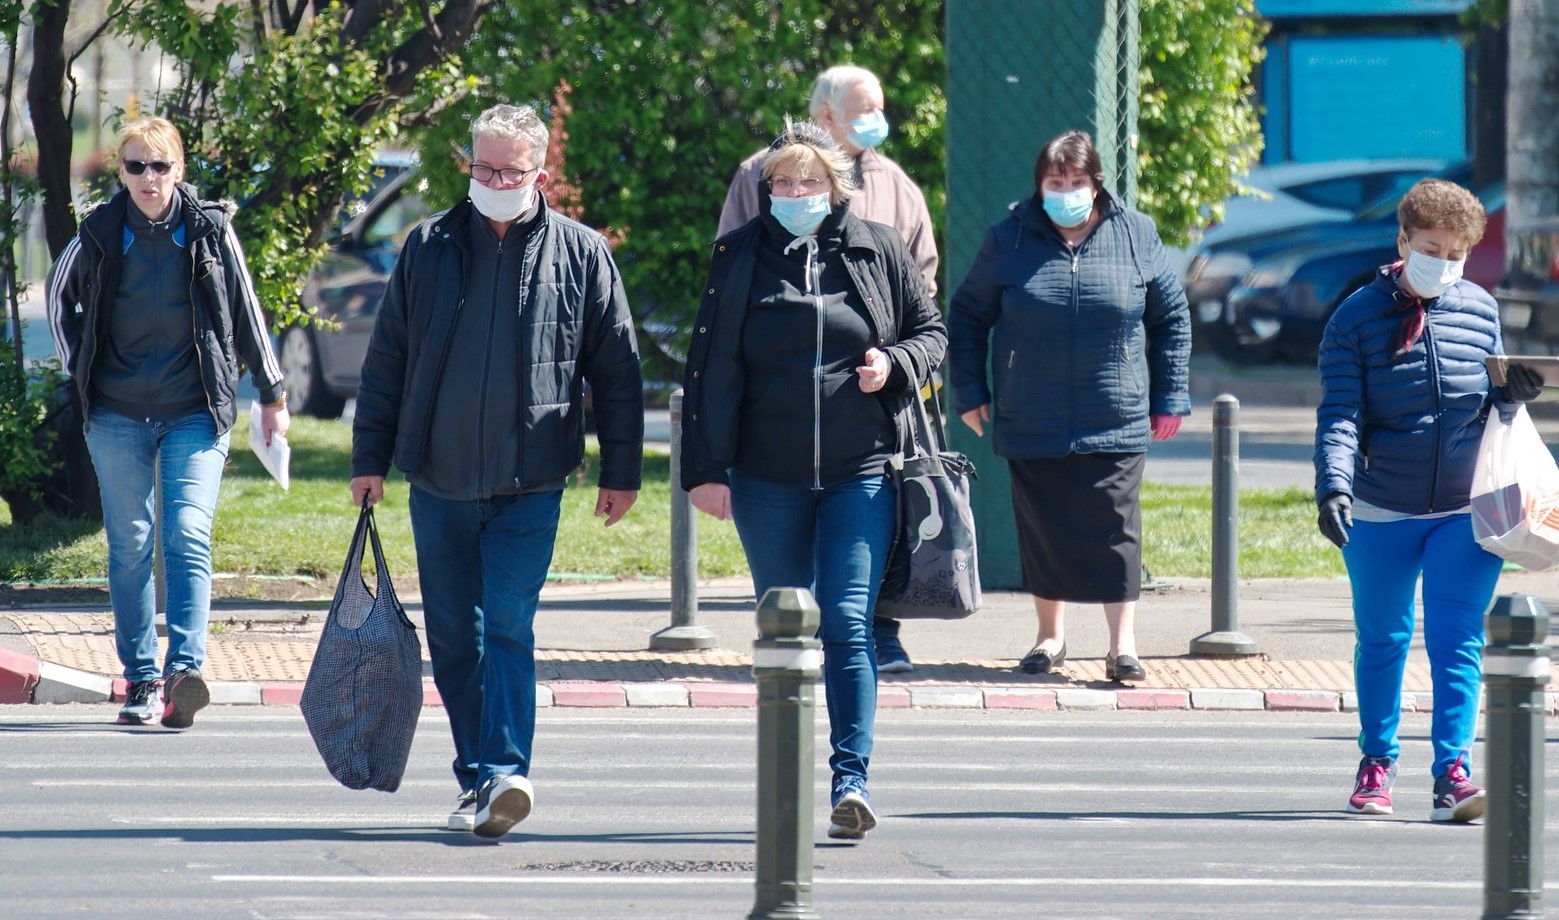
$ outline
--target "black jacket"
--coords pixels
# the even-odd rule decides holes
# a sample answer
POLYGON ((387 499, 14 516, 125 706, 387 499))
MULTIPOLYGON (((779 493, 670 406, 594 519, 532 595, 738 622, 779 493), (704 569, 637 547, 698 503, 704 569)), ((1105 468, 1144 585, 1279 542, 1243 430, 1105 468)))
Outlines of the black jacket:
MULTIPOLYGON (((241 374, 240 358, 250 370, 262 402, 271 404, 282 397, 282 375, 240 246, 230 222, 230 204, 201 200, 193 185, 177 185, 175 207, 181 208, 186 230, 186 250, 191 261, 189 293, 194 315, 193 330, 207 406, 220 433, 231 429, 237 416, 235 393, 241 374)), ((119 287, 129 193, 122 189, 112 199, 90 211, 82 220, 77 234, 55 262, 46 279, 46 301, 51 329, 62 365, 73 381, 86 418, 90 412, 92 370, 119 287)))
MULTIPOLYGON (((758 248, 765 233, 766 214, 717 239, 689 350, 682 421, 681 481, 685 490, 709 482, 725 483, 737 454, 745 373, 741 355, 742 335, 758 248)), ((842 261, 856 293, 865 304, 882 350, 887 354, 891 368, 888 384, 879 393, 886 411, 894 420, 898 440, 903 441, 909 417, 905 411, 941 362, 946 348, 946 334, 938 309, 926 291, 916 265, 895 228, 857 218, 846 209, 835 208, 844 242, 842 261)), ((796 448, 813 450, 811 432, 796 448)))
MULTIPOLYGON (((600 488, 637 491, 641 482, 643 442, 643 388, 634 328, 622 282, 603 235, 553 211, 538 197, 542 213, 526 247, 525 286, 517 293, 522 341, 508 371, 521 376, 522 406, 514 424, 525 428, 519 468, 511 476, 523 486, 563 479, 580 465, 584 455, 583 386, 590 384, 601 454, 600 488)), ((424 462, 431 419, 447 363, 465 357, 448 353, 455 318, 464 303, 465 279, 470 263, 470 200, 421 222, 411 233, 393 269, 363 365, 355 415, 352 460, 352 476, 385 475, 391 464, 412 475, 424 462)), ((465 415, 472 426, 467 444, 478 444, 475 413, 465 415)))

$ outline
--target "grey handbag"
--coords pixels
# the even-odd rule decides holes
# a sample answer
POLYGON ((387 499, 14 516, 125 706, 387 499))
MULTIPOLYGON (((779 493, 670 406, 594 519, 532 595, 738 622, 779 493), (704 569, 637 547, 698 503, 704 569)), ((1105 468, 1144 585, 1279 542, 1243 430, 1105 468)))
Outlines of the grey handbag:
POLYGON ((363 507, 337 589, 312 662, 299 705, 309 730, 330 774, 348 788, 396 791, 404 774, 423 701, 421 645, 413 625, 395 595, 370 507, 363 507), (377 590, 371 593, 362 575, 363 552, 370 542, 376 562, 377 590))
POLYGON ((905 449, 886 463, 886 472, 897 487, 897 522, 874 614, 896 619, 913 618, 959 619, 969 616, 981 607, 974 518, 970 504, 970 479, 975 476, 974 464, 962 453, 948 450, 940 403, 935 396, 930 401, 935 424, 928 420, 925 405, 918 398, 908 412, 913 416, 905 449))

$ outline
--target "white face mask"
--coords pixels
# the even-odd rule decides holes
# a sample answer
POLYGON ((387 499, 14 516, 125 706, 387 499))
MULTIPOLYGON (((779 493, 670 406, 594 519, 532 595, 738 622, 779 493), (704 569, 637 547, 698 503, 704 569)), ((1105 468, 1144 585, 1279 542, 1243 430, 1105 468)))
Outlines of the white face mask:
POLYGON ((499 222, 513 221, 529 210, 532 204, 535 191, 534 184, 510 189, 492 189, 472 178, 469 182, 468 195, 479 212, 488 219, 499 222))
POLYGON ((1462 278, 1465 260, 1443 260, 1414 250, 1409 252, 1404 268, 1404 278, 1412 292, 1425 299, 1437 298, 1462 278))

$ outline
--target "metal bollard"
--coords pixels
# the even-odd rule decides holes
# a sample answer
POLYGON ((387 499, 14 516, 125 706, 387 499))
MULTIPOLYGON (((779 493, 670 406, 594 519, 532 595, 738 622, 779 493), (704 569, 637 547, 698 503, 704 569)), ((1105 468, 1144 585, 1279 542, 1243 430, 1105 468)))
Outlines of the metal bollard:
POLYGON ((1483 920, 1509 920, 1543 917, 1545 688, 1551 672, 1550 650, 1544 644, 1549 628, 1549 614, 1536 597, 1514 594, 1497 598, 1486 617, 1487 637, 1482 669, 1486 688, 1486 744, 1485 871, 1483 920))
POLYGON ((681 487, 681 425, 684 391, 679 388, 672 393, 670 402, 671 550, 671 625, 653 634, 650 640, 651 650, 687 650, 713 648, 716 644, 716 636, 710 630, 697 624, 698 596, 698 573, 696 513, 692 506, 687 492, 681 487))
POLYGON ((1257 643, 1239 630, 1237 609, 1238 551, 1238 470, 1239 452, 1238 399, 1225 393, 1214 400, 1212 494, 1212 535, 1211 630, 1191 640, 1190 653, 1194 655, 1249 655, 1258 653, 1257 643))
POLYGON ((814 637, 820 622, 820 610, 809 589, 770 588, 756 607, 760 638, 754 642, 754 676, 758 685, 758 743, 755 905, 747 920, 771 920, 775 918, 819 918, 812 908, 812 883, 815 687, 822 670, 821 643, 814 637))

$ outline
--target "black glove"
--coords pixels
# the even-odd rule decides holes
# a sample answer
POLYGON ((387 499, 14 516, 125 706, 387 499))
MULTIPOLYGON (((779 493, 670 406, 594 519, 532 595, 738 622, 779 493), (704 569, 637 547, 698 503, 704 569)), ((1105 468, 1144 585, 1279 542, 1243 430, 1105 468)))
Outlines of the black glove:
POLYGON ((1318 527, 1323 535, 1337 547, 1343 547, 1349 542, 1348 529, 1352 527, 1351 504, 1351 497, 1339 492, 1333 492, 1322 499, 1319 505, 1318 527))
POLYGON ((1506 372, 1506 382, 1503 387, 1507 400, 1515 402, 1524 403, 1539 397, 1543 387, 1542 379, 1538 373, 1525 365, 1517 363, 1508 364, 1506 372))

